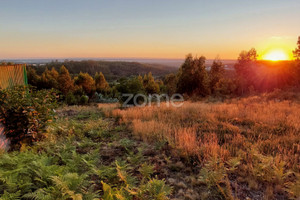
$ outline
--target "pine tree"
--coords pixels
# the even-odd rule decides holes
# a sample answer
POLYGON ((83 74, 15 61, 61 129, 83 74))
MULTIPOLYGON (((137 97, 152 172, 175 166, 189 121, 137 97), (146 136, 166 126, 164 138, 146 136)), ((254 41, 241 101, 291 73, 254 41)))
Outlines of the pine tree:
POLYGON ((185 93, 189 95, 196 95, 205 96, 209 94, 210 93, 209 88, 209 80, 207 72, 205 68, 205 57, 201 56, 200 58, 195 57, 194 59, 190 53, 189 56, 188 54, 184 63, 181 67, 179 71, 177 88, 179 93, 185 93))
POLYGON ((104 76, 102 72, 98 73, 96 73, 95 78, 95 83, 96 91, 100 93, 106 92, 110 89, 109 85, 104 76))
POLYGON ((143 83, 143 78, 140 74, 138 77, 138 81, 139 80, 142 85, 143 83))
POLYGON ((298 38, 297 47, 293 52, 294 56, 297 61, 300 61, 300 35, 298 38))
POLYGON ((236 63, 234 67, 237 75, 237 79, 239 83, 239 89, 241 94, 243 94, 252 86, 253 86, 255 79, 254 81, 255 75, 254 68, 258 67, 257 66, 256 63, 258 55, 257 54, 256 50, 253 48, 248 51, 242 51, 239 56, 238 58, 238 62, 236 63))
POLYGON ((80 72, 78 76, 77 76, 75 80, 75 84, 80 87, 82 87, 82 88, 87 95, 92 95, 95 90, 95 82, 93 78, 87 73, 84 73, 80 72))
POLYGON ((160 92, 160 88, 158 83, 155 81, 154 77, 153 77, 151 72, 148 72, 150 73, 144 75, 143 82, 144 87, 147 94, 158 94, 160 92))
POLYGON ((50 89, 53 88, 58 89, 58 79, 59 73, 53 68, 52 67, 51 71, 46 68, 41 77, 41 82, 42 88, 50 89))
POLYGON ((224 67, 221 61, 219 60, 214 60, 214 61, 209 72, 210 84, 210 88, 212 93, 215 93, 215 88, 217 83, 223 78, 225 70, 224 71, 224 67))
POLYGON ((39 85, 41 77, 36 73, 36 70, 31 67, 28 67, 27 71, 28 83, 33 86, 40 87, 39 85))
POLYGON ((172 94, 176 93, 177 88, 178 76, 175 75, 177 74, 169 74, 165 76, 164 80, 164 84, 166 87, 166 91, 168 95, 174 95, 172 94))
POLYGON ((74 82, 71 77, 68 70, 65 66, 62 66, 60 69, 59 77, 58 78, 59 86, 59 90, 65 95, 66 95, 70 92, 73 91, 74 87, 74 82))
POLYGON ((296 60, 295 65, 296 83, 299 87, 300 85, 300 35, 298 38, 297 47, 293 52, 294 56, 296 60))

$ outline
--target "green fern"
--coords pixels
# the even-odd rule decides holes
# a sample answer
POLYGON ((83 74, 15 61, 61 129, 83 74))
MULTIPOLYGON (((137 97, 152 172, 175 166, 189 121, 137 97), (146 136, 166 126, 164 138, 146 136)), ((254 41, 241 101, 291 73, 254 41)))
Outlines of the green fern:
POLYGON ((150 165, 146 164, 148 163, 143 163, 139 169, 139 171, 141 174, 143 178, 142 181, 142 183, 146 182, 144 181, 150 179, 151 176, 154 172, 154 166, 150 165))

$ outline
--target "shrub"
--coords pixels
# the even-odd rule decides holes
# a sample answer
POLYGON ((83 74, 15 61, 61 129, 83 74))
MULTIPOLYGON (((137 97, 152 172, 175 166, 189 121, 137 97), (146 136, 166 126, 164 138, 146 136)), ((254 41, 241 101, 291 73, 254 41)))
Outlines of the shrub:
POLYGON ((227 78, 223 78, 219 80, 216 84, 214 88, 214 91, 219 95, 230 95, 234 94, 235 91, 237 87, 237 84, 234 82, 235 81, 227 78))
POLYGON ((66 96, 66 100, 65 100, 68 105, 76 105, 78 102, 77 98, 76 98, 72 92, 69 92, 66 96))
POLYGON ((81 105, 85 105, 88 104, 88 100, 89 100, 88 96, 84 95, 82 95, 79 100, 79 104, 81 105))
POLYGON ((49 91, 45 90, 36 91, 31 88, 28 88, 23 86, 19 86, 11 89, 0 90, 0 121, 5 127, 4 135, 9 139, 11 144, 11 148, 16 149, 20 148, 22 144, 31 144, 34 142, 39 140, 48 123, 53 119, 54 115, 54 109, 57 105, 57 98, 56 94, 54 90, 49 91))

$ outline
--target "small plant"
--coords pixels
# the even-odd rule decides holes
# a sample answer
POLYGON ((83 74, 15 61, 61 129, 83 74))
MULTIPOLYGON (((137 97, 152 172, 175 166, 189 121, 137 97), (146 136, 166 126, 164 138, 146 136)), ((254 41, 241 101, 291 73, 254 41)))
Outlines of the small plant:
POLYGON ((225 199, 235 199, 232 197, 232 193, 230 185, 227 174, 227 169, 222 161, 216 158, 213 158, 201 169, 200 174, 200 179, 199 177, 200 182, 205 183, 208 187, 210 189, 215 187, 222 195, 225 199))
POLYGON ((159 180, 155 178, 150 180, 145 184, 146 185, 141 186, 141 191, 139 195, 141 197, 140 199, 150 200, 154 199, 155 200, 165 200, 169 199, 168 196, 169 195, 171 194, 172 190, 172 188, 166 185, 164 180, 159 180))
POLYGON ((143 177, 142 182, 146 182, 145 181, 150 179, 151 176, 154 172, 154 166, 150 165, 146 164, 148 163, 143 163, 139 169, 139 171, 142 175, 143 177))
POLYGON ((122 139, 119 141, 121 146, 123 146, 126 150, 127 151, 129 152, 134 146, 135 142, 127 138, 123 138, 125 139, 122 139))

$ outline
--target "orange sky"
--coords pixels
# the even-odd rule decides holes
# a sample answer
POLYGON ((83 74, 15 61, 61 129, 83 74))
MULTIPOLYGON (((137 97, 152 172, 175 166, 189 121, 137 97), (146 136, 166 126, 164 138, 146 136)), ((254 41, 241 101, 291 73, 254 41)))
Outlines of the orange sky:
POLYGON ((98 58, 102 57, 143 58, 184 58, 186 54, 191 53, 198 56, 203 55, 208 59, 212 59, 218 56, 222 59, 236 59, 242 50, 248 50, 252 47, 256 48, 261 57, 274 49, 282 49, 291 59, 292 51, 295 47, 300 30, 299 22, 300 16, 300 1, 265 0, 261 1, 255 0, 249 2, 234 0, 223 1, 169 0, 163 1, 155 0, 151 1, 139 0, 124 1, 120 0, 109 1, 99 0, 82 1, 76 0, 64 0, 40 1, 36 0, 20 1, 5 1, 0 4, 0 59, 15 58, 72 58, 81 57, 98 58))

